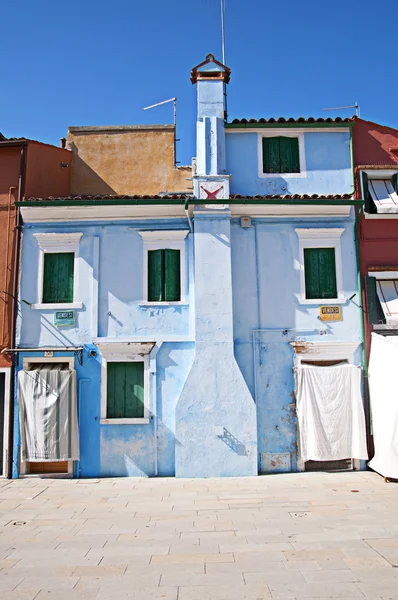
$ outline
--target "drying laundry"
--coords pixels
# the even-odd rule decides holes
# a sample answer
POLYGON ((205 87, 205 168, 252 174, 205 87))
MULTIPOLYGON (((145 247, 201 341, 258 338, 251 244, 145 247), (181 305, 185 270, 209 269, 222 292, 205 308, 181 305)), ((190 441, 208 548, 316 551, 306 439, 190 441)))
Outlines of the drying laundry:
POLYGON ((367 459, 366 433, 364 413, 360 390, 361 380, 361 371, 356 366, 343 364, 334 366, 323 367, 304 365, 297 369, 296 373, 297 391, 297 412, 299 432, 300 455, 303 461, 332 461, 350 458, 361 459, 367 459))

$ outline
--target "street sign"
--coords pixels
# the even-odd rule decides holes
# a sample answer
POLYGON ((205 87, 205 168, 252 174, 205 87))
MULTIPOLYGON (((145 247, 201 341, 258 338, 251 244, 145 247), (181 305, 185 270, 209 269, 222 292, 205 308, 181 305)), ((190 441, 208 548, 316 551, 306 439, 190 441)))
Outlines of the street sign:
POLYGON ((76 321, 76 310, 58 310, 60 311, 55 311, 54 316, 54 324, 56 327, 65 326, 71 326, 75 325, 76 321))
POLYGON ((320 319, 323 321, 338 321, 342 320, 342 314, 341 307, 339 306, 321 306, 320 309, 320 319))

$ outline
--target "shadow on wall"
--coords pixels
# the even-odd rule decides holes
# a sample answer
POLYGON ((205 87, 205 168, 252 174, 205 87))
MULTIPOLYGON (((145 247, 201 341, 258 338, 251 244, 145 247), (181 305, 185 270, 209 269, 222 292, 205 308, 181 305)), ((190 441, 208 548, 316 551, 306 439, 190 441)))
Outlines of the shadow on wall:
POLYGON ((89 194, 91 195, 114 194, 118 193, 102 179, 79 155, 79 151, 74 142, 72 142, 69 146, 72 152, 72 170, 71 191, 75 194, 89 194))

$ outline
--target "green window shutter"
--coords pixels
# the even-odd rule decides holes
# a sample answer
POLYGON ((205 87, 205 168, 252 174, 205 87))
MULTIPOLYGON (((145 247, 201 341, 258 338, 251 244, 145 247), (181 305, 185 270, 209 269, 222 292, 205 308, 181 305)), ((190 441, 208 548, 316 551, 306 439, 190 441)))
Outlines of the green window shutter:
POLYGON ((73 302, 74 279, 74 253, 44 253, 44 260, 43 289, 43 303, 69 303, 73 302))
POLYGON ((148 252, 148 301, 164 301, 164 250, 152 250, 148 252))
POLYGON ((280 159, 281 173, 300 173, 299 148, 299 142, 298 138, 294 137, 280 137, 280 159))
POLYGON ((385 316, 378 297, 376 285, 377 281, 375 277, 365 276, 365 283, 366 305, 368 323, 373 324, 380 324, 386 322, 385 316))
POLYGON ((180 269, 180 250, 167 249, 164 251, 165 255, 165 301, 180 301, 181 297, 180 280, 181 280, 180 269))
POLYGON ((395 191, 398 195, 398 175, 397 173, 392 176, 392 184, 395 191))
POLYGON ((263 155, 263 173, 281 173, 280 154, 280 137, 270 137, 272 138, 262 137, 263 155))
POLYGON ((108 362, 107 367, 107 418, 140 418, 144 417, 144 362, 124 363, 116 363, 108 362))
POLYGON ((377 212, 377 210, 369 191, 368 176, 363 170, 361 173, 362 185, 363 199, 365 203, 365 211, 372 214, 377 212))
POLYGON ((307 299, 330 299, 337 298, 337 286, 335 260, 335 248, 306 248, 304 252, 305 286, 307 299))
POLYGON ((126 418, 144 418, 144 362, 135 362, 133 363, 125 363, 126 368, 125 375, 126 379, 125 414, 126 418))

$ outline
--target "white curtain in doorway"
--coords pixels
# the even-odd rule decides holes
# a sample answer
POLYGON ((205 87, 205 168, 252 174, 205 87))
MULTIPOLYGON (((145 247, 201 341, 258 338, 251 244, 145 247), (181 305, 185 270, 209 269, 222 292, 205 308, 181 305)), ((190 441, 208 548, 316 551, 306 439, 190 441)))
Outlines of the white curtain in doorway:
POLYGON ((364 411, 361 394, 361 370, 357 367, 346 363, 333 366, 317 366, 303 365, 296 370, 296 381, 297 411, 299 434, 299 446, 300 458, 304 461, 312 460, 317 461, 333 461, 351 458, 360 459, 368 459, 364 411))
POLYGON ((398 479, 398 336, 390 336, 386 337, 372 332, 371 343, 371 349, 369 367, 369 385, 373 436, 375 455, 369 463, 371 468, 385 477, 398 479))
POLYGON ((45 368, 19 372, 18 377, 20 428, 22 447, 22 459, 32 462, 75 460, 79 460, 79 443, 76 392, 75 370, 62 370, 58 368, 45 368))

